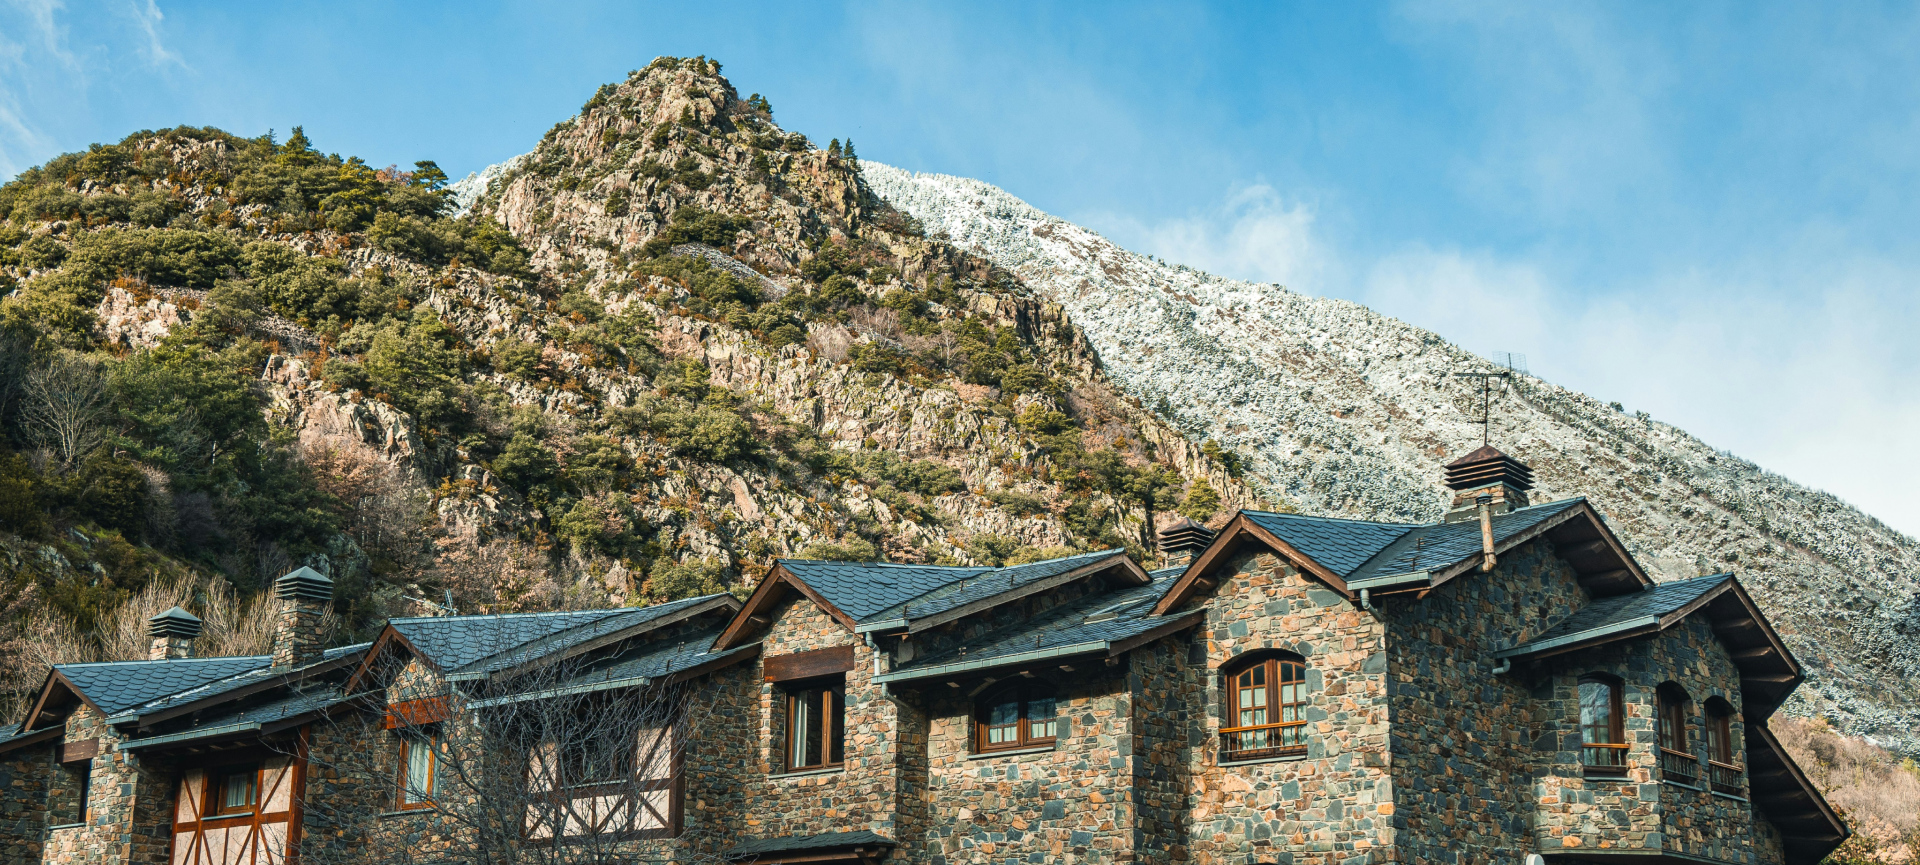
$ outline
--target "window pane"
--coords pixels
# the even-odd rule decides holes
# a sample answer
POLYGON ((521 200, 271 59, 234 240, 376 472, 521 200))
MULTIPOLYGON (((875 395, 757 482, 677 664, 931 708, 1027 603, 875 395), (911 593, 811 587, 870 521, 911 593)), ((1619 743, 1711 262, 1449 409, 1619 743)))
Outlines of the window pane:
POLYGON ((1030 700, 1027 704, 1027 716, 1029 720, 1030 739, 1047 739, 1056 737, 1056 715, 1055 702, 1052 696, 1030 700))
POLYGON ((844 684, 825 691, 826 709, 825 717, 830 721, 829 747, 826 753, 828 761, 835 764, 844 763, 844 731, 846 699, 844 692, 844 684))
POLYGON ((1583 743, 1612 743, 1613 713, 1612 685, 1603 682, 1588 681, 1579 683, 1580 721, 1583 743))
POLYGON ((227 810, 244 810, 253 804, 254 772, 248 771, 229 774, 223 784, 224 796, 221 808, 227 810))
POLYGON ((789 722, 791 740, 790 751, 792 764, 794 768, 819 765, 820 721, 817 708, 820 704, 822 694, 817 689, 793 694, 790 703, 793 715, 789 722))
POLYGON ((994 704, 988 711, 986 736, 988 745, 1008 744, 1017 741, 1020 704, 1016 701, 994 704))
POLYGON ((407 803, 417 803, 427 801, 430 790, 432 766, 432 751, 426 740, 419 738, 409 738, 406 742, 406 772, 404 796, 407 803))

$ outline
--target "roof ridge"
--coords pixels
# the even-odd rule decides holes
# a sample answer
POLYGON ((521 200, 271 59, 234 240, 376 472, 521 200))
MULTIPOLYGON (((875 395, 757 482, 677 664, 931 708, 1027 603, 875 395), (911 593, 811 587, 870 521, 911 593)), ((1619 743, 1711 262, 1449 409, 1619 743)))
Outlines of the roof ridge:
POLYGON ((134 659, 114 661, 74 662, 49 665, 56 668, 95 667, 128 664, 174 663, 206 661, 271 660, 272 655, 262 655, 222 656, 157 659, 134 659))
POLYGON ((1298 513, 1262 511, 1247 509, 1243 509, 1244 513, 1265 516, 1363 524, 1367 525, 1415 527, 1432 524, 1422 523, 1407 523, 1312 515, 1298 513))

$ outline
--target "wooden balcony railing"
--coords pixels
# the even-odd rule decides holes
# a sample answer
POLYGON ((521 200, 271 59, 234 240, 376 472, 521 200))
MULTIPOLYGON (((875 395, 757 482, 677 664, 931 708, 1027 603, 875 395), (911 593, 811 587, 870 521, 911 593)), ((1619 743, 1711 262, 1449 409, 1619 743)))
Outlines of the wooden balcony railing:
POLYGON ((1713 791, 1729 795, 1744 797, 1744 768, 1737 765, 1708 760, 1709 775, 1713 791))
POLYGON ((1603 775, 1624 775, 1626 770, 1626 758, 1629 745, 1609 743, 1584 743, 1582 747, 1583 764, 1587 773, 1603 775))
POLYGON ((1306 721, 1296 721, 1274 724, 1256 725, 1221 729, 1222 751, 1219 759, 1223 762, 1277 756, 1287 756, 1306 753, 1306 721))
POLYGON ((1661 747, 1659 751, 1662 779, 1692 786, 1699 786, 1700 781, 1699 761, 1694 755, 1661 747))

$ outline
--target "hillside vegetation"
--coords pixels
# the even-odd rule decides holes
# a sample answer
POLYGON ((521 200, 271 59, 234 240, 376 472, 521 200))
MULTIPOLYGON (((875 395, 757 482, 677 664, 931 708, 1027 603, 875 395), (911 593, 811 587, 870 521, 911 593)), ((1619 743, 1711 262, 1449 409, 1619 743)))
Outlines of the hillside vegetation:
POLYGON ((432 603, 490 611, 633 603, 750 586, 777 556, 997 563, 1113 546, 1148 556, 1154 522, 1180 512, 1200 519, 1254 502, 1231 451, 1191 442, 1110 385, 1095 354, 1058 306, 1037 299, 1011 273, 935 239, 868 191, 851 141, 821 148, 776 126, 764 98, 740 99, 712 60, 664 58, 597 93, 457 215, 444 174, 431 162, 381 169, 319 150, 297 129, 284 141, 189 128, 145 132, 50 161, 0 188, 0 648, 12 694, 37 684, 36 661, 138 654, 138 610, 172 598, 229 623, 228 649, 248 651, 261 588, 286 568, 310 563, 334 576, 339 638, 432 603))

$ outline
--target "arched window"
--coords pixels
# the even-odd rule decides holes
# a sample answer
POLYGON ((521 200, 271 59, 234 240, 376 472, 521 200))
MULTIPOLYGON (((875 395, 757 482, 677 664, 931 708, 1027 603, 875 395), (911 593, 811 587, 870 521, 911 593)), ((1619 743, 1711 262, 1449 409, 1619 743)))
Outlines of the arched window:
POLYGON ((1625 771, 1627 746, 1624 741, 1623 712, 1620 682, 1614 678, 1596 674, 1582 677, 1578 682, 1579 720, 1582 743, 1582 762, 1587 773, 1597 775, 1623 775, 1625 771))
POLYGON ((1304 661, 1296 656, 1282 655, 1257 658, 1229 665, 1225 674, 1227 715, 1222 731, 1220 762, 1225 762, 1304 754, 1307 749, 1306 711, 1309 700, 1304 661))
POLYGON ((974 745, 976 753, 1052 745, 1058 734, 1060 723, 1057 716, 1055 698, 1052 691, 1036 683, 1020 683, 991 693, 976 706, 974 745))
POLYGON ((1707 722, 1706 726, 1710 777, 1714 791, 1731 795, 1743 795, 1744 768, 1735 762, 1736 750, 1732 732, 1733 707, 1723 699, 1715 697, 1707 700, 1707 722))
POLYGON ((1690 700, 1685 690, 1675 683, 1669 682, 1661 685, 1657 692, 1658 701, 1658 731, 1661 769, 1663 779, 1690 785, 1699 784, 1699 759, 1692 753, 1688 729, 1688 721, 1690 700))

